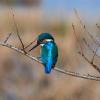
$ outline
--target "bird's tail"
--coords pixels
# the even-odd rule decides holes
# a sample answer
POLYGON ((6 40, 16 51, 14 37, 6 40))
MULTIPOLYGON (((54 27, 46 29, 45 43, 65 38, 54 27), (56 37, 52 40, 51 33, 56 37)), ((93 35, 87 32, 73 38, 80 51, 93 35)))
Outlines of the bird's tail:
POLYGON ((48 74, 51 72, 52 68, 52 63, 48 63, 45 67, 45 73, 48 74))

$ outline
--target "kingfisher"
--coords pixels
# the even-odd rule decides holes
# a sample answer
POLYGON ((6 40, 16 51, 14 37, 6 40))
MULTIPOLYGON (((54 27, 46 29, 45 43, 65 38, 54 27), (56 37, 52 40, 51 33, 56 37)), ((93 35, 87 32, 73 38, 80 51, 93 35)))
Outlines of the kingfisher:
POLYGON ((40 45, 41 47, 41 48, 40 52, 41 50, 39 58, 43 65, 44 65, 45 73, 48 74, 50 73, 53 68, 54 68, 58 58, 58 48, 53 37, 50 33, 41 33, 36 39, 37 42, 36 43, 29 51, 33 50, 34 49, 40 45))

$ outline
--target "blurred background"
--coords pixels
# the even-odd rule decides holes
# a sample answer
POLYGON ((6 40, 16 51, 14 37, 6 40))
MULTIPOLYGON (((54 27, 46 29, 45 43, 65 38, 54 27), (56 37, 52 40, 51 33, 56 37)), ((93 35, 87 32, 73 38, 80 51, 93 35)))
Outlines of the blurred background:
MULTIPOLYGON (((8 41, 8 43, 12 44, 21 49, 21 45, 16 34, 16 29, 14 24, 13 15, 14 14, 15 21, 18 27, 19 33, 25 46, 35 39, 39 34, 43 32, 47 32, 51 33, 54 37, 59 49, 59 58, 56 66, 61 68, 67 70, 78 72, 85 74, 99 75, 99 73, 94 69, 77 53, 79 49, 78 45, 73 33, 72 22, 75 26, 75 29, 78 37, 83 48, 84 48, 84 52, 90 61, 93 56, 93 52, 86 46, 82 40, 83 36, 90 45, 93 50, 97 47, 90 37, 87 33, 88 30, 92 36, 97 40, 100 40, 100 28, 95 26, 98 24, 99 26, 100 16, 100 0, 0 0, 0 40, 4 40, 10 32, 12 35, 8 41), (86 26, 87 31, 81 27, 79 17, 86 26), (78 11, 75 14, 75 8, 78 11)), ((28 58, 22 55, 7 48, 0 46, 0 100, 91 100, 100 100, 100 82, 93 81, 81 79, 62 74, 58 72, 52 71, 52 73, 48 75, 45 74, 43 66, 34 61, 32 61, 28 58)), ((40 47, 31 52, 32 55, 37 57, 39 55, 40 47)), ((100 67, 100 58, 95 57, 95 63, 100 67)), ((100 48, 97 53, 100 57, 100 48)), ((31 49, 31 45, 27 50, 27 52, 30 47, 31 49)))

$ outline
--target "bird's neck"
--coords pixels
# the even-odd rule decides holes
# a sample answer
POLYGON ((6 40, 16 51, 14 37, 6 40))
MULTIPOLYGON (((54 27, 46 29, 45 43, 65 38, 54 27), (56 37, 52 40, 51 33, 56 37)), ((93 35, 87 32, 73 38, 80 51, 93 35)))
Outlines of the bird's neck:
POLYGON ((53 42, 53 40, 51 39, 45 39, 44 41, 45 43, 41 44, 41 47, 45 46, 43 45, 48 42, 53 42))
POLYGON ((46 39, 44 40, 48 42, 53 41, 52 39, 46 39))

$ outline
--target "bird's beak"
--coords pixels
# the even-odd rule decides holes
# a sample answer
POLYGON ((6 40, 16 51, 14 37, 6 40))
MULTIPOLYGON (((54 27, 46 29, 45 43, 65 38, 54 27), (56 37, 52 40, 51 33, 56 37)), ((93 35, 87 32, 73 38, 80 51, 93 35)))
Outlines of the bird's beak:
POLYGON ((33 50, 34 49, 40 45, 38 42, 37 44, 32 47, 29 51, 33 50))

